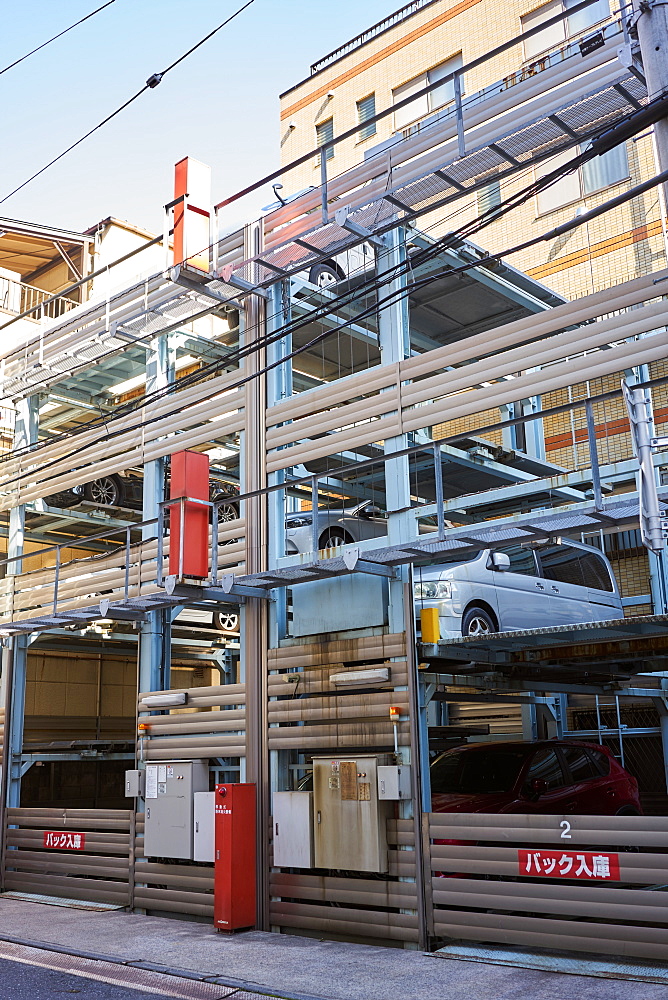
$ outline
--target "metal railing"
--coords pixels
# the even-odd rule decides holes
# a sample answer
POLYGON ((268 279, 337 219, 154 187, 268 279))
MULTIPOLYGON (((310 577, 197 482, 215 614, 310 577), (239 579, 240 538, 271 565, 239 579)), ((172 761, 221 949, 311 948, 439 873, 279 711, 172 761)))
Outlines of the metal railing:
POLYGON ((414 0, 380 21, 329 53, 310 66, 312 76, 339 59, 393 27, 422 9, 436 2, 436 0, 414 0))
POLYGON ((45 319, 56 319, 66 314, 78 305, 77 301, 64 295, 53 298, 53 293, 37 287, 5 277, 0 276, 0 309, 12 313, 33 313, 33 319, 38 320, 45 319))

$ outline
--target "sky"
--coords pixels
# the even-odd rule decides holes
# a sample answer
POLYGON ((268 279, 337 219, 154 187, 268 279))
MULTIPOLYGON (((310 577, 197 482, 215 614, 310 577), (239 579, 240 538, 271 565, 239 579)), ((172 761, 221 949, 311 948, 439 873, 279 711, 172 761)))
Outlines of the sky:
MULTIPOLYGON (((214 203, 275 169, 279 163, 278 95, 308 76, 310 64, 401 6, 401 0, 258 0, 113 120, 17 194, 0 204, 0 216, 79 231, 111 215, 156 233, 162 231, 163 205, 173 197, 173 164, 187 154, 211 165, 214 203)), ((136 93, 151 75, 162 70, 238 8, 244 0, 116 0, 110 6, 0 77, 0 199, 136 93)), ((0 0, 3 30, 0 36, 0 69, 98 7, 105 0, 0 0)), ((275 199, 270 186, 231 209, 221 224, 226 228, 251 218, 275 199)))

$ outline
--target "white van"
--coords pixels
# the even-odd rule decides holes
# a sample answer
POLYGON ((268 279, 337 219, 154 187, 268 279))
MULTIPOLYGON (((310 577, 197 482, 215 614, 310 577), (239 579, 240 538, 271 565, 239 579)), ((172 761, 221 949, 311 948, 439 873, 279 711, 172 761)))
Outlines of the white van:
POLYGON ((513 545, 494 550, 485 549, 464 560, 453 553, 451 561, 415 568, 414 598, 417 616, 422 608, 435 607, 439 612, 441 638, 448 638, 615 619, 623 617, 622 602, 612 568, 606 557, 594 547, 570 541, 562 541, 555 544, 513 545))

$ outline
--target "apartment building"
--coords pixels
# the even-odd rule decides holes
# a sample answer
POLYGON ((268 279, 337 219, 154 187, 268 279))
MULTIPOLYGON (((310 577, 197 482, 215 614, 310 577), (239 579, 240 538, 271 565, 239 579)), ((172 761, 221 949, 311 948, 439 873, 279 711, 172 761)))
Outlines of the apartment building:
MULTIPOLYGON (((286 164, 358 125, 352 137, 326 150, 327 174, 331 179, 363 161, 367 163, 407 135, 424 130, 435 131, 453 110, 456 95, 451 73, 465 67, 460 78, 463 110, 474 105, 481 92, 508 87, 537 73, 573 52, 618 34, 620 47, 625 43, 625 30, 618 7, 602 0, 569 14, 574 0, 554 0, 537 6, 533 0, 513 0, 501 6, 489 0, 416 0, 389 14, 386 18, 312 64, 310 75, 280 96, 281 162, 286 164), (369 120, 428 87, 434 88, 375 122, 369 120), (531 29, 538 29, 530 37, 505 45, 531 29), (563 15, 556 23, 540 26, 563 15), (484 59, 497 48, 504 50, 484 59)), ((570 233, 512 256, 513 264, 569 299, 648 273, 666 260, 665 225, 656 189, 570 233)), ((474 239, 484 248, 500 254, 522 239, 542 234, 655 173, 652 130, 591 161, 480 232, 474 239)), ((420 225, 437 236, 493 208, 578 152, 577 146, 536 166, 529 166, 506 180, 494 177, 420 225)), ((320 183, 320 156, 285 172, 283 197, 320 183)))

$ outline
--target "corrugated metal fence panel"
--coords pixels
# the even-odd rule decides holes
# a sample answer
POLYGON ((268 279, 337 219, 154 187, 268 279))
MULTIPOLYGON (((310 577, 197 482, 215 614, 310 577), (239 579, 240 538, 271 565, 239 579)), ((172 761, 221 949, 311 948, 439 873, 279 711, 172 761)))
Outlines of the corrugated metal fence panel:
POLYGON ((7 810, 7 848, 5 862, 5 889, 126 905, 130 903, 130 836, 132 813, 126 810, 107 810, 24 808, 7 810), (44 833, 50 831, 85 833, 84 850, 53 850, 44 848, 44 833))
MULTIPOLYGON (((144 760, 195 759, 213 757, 245 757, 245 685, 241 684, 224 685, 178 689, 188 694, 187 708, 175 709, 164 715, 148 715, 144 709, 139 719, 140 723, 149 725, 150 729, 141 735, 144 760)), ((141 701, 146 692, 139 695, 138 710, 142 712, 141 701)), ((169 692, 153 692, 152 694, 166 694, 169 692)))
POLYGON ((389 870, 388 875, 353 877, 274 871, 270 875, 270 921, 273 926, 301 931, 315 931, 325 935, 379 941, 418 942, 417 896, 413 842, 413 825, 411 820, 392 820, 388 822, 389 870), (400 876, 413 881, 399 881, 400 876))
POLYGON ((408 682, 405 641, 403 633, 280 647, 269 651, 268 706, 268 745, 271 750, 285 749, 302 750, 310 753, 333 748, 393 747, 394 734, 389 719, 389 706, 399 706, 402 718, 398 726, 398 738, 401 745, 409 744, 408 697, 405 688, 408 682), (388 680, 379 682, 360 679, 357 683, 335 684, 331 676, 380 667, 387 670, 388 680), (402 659, 390 660, 391 655, 402 659))
POLYGON ((184 864, 162 864, 143 858, 144 826, 144 815, 138 815, 136 821, 134 908, 184 914, 213 918, 213 865, 184 864))
POLYGON ((555 815, 433 813, 429 815, 433 908, 433 932, 437 936, 515 945, 658 959, 668 955, 668 908, 665 886, 668 881, 668 824, 663 817, 619 816, 563 816, 555 815), (579 854, 587 862, 587 854, 619 861, 619 879, 574 879, 548 877, 560 864, 569 874, 568 857, 579 854), (519 860, 518 849, 530 851, 532 860, 519 860))

